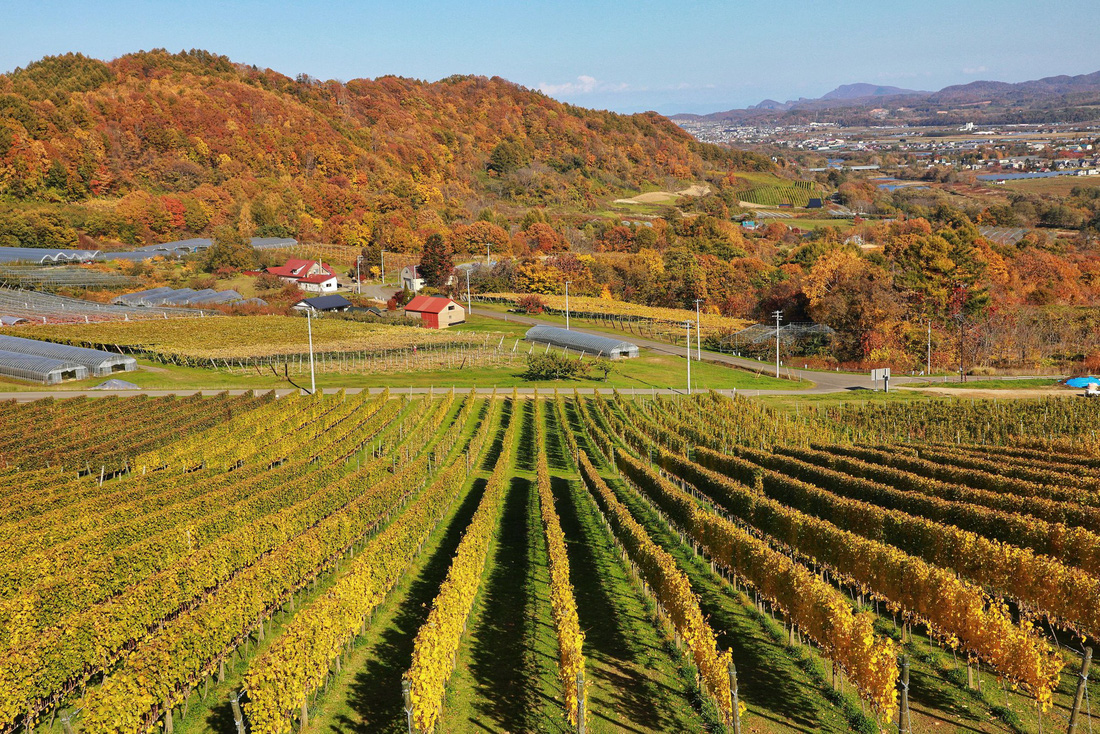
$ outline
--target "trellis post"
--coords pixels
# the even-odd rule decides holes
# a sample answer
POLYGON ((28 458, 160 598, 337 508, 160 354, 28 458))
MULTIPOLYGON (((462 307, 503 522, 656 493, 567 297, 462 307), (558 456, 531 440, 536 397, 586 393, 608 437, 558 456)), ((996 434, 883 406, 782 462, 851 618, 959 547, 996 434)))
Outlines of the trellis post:
POLYGON ((416 734, 411 701, 411 681, 407 680, 402 680, 402 692, 407 721, 408 730, 409 734, 416 734))
POLYGON ((741 734, 740 715, 740 709, 736 668, 732 659, 729 665, 728 672, 731 696, 731 719, 733 723, 734 734, 741 734))
POLYGON ((909 661, 908 656, 901 656, 901 701, 899 713, 899 733, 906 734, 911 732, 911 725, 909 703, 909 661))
POLYGON ((244 720, 239 701, 239 696, 230 691, 229 696, 229 702, 231 706, 235 726, 237 734, 247 734, 247 730, 244 723, 244 720))
POLYGON ((1081 669, 1079 673, 1079 679, 1070 716, 1068 728, 1068 734, 1074 734, 1076 730, 1082 700, 1086 689, 1093 650, 1092 646, 1086 646, 1081 669))

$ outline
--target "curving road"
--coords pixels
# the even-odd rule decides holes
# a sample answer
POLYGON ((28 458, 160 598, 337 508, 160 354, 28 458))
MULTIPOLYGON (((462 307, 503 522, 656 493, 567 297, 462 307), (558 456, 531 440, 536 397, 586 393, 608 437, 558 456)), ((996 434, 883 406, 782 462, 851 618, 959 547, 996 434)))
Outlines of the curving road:
MULTIPOLYGON (((744 395, 782 395, 819 394, 862 389, 873 389, 875 385, 868 374, 790 369, 784 366, 781 374, 814 383, 813 388, 788 390, 774 389, 739 391, 744 395)), ((732 355, 703 350, 703 360, 735 366, 767 376, 774 376, 774 365, 732 355)), ((685 348, 616 332, 616 337, 650 350, 681 357, 685 355, 685 348)), ((491 311, 482 310, 475 313, 479 316, 528 325, 543 325, 560 327, 560 323, 555 323, 524 315, 495 313, 491 311)), ((609 332, 570 325, 572 331, 601 336, 609 336, 609 332)), ((902 377, 893 377, 891 387, 911 382, 923 382, 926 378, 902 377)))
MULTIPOLYGON (((733 389, 716 391, 728 395, 758 396, 765 395, 813 395, 876 388, 868 374, 790 369, 783 367, 783 373, 814 384, 812 388, 783 390, 773 389, 733 389)), ((127 391, 95 390, 0 392, 0 400, 30 401, 50 397, 58 399, 81 396, 93 397, 120 396, 141 394, 153 396, 177 395, 182 396, 198 394, 213 395, 227 391, 211 389, 148 389, 127 391)), ((741 357, 703 350, 703 360, 734 366, 769 376, 774 376, 774 366, 741 357)), ((623 339, 644 348, 680 357, 684 356, 684 348, 631 335, 621 335, 623 339)), ((475 312, 480 316, 532 326, 537 325, 560 326, 559 324, 519 314, 507 314, 482 310, 475 312)), ((428 394, 431 388, 413 387, 389 388, 393 394, 428 394)), ((926 382, 928 378, 901 376, 891 379, 892 386, 926 382)), ((579 388, 581 394, 611 393, 613 388, 579 388)), ((608 332, 580 327, 570 327, 575 331, 601 336, 609 336, 608 332)), ((382 392, 383 387, 348 388, 347 393, 382 392)), ((655 389, 646 391, 655 394, 683 394, 684 389, 655 389)), ((516 388, 520 395, 533 395, 537 388, 516 388)), ((294 392, 294 388, 278 388, 276 393, 281 396, 294 392)), ((251 392, 246 389, 227 390, 232 396, 251 392)), ((477 388, 478 394, 491 394, 494 388, 477 388)), ((511 393, 511 388, 501 388, 499 394, 511 393)), ((325 393, 337 393, 338 388, 326 389, 325 393)), ((551 391, 543 388, 542 395, 551 391)))

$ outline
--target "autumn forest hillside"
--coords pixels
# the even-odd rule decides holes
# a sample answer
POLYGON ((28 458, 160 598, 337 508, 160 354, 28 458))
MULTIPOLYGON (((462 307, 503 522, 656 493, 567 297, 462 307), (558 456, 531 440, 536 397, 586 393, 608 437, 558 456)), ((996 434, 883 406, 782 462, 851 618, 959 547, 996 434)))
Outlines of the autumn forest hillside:
POLYGON ((155 49, 104 62, 75 54, 46 58, 0 77, 0 198, 8 207, 40 204, 61 215, 63 235, 38 224, 33 239, 73 238, 71 226, 98 241, 147 242, 169 237, 208 234, 227 222, 246 232, 357 245, 382 225, 393 249, 415 249, 426 233, 495 204, 589 210, 624 192, 724 177, 734 170, 770 168, 768 159, 698 143, 661 115, 622 115, 569 106, 499 78, 455 76, 432 83, 397 77, 324 82, 302 75, 295 79, 200 50, 173 54, 155 49))

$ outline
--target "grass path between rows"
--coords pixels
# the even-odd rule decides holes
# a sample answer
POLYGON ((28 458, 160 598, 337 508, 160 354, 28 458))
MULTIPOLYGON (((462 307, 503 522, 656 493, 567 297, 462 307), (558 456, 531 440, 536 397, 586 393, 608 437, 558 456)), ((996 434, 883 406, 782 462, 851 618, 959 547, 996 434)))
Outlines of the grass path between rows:
POLYGON ((444 712, 437 729, 441 732, 489 731, 502 732, 568 732, 557 677, 557 652, 549 601, 548 580, 548 557, 539 521, 535 475, 532 402, 525 400, 519 405, 516 453, 496 544, 490 551, 489 561, 448 690, 444 712))
POLYGON ((705 728, 691 700, 692 692, 681 676, 668 636, 660 629, 652 603, 637 588, 594 504, 567 456, 552 410, 547 409, 548 460, 556 508, 564 534, 581 629, 586 633, 584 648, 589 701, 589 731, 595 734, 607 732, 636 732, 640 734, 699 731, 705 728))

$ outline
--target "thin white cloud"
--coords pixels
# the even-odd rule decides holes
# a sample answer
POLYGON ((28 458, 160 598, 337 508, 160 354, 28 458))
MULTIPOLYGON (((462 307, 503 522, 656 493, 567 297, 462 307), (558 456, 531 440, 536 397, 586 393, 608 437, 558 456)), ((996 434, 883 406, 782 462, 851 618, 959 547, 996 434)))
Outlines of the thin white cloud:
POLYGON ((970 75, 982 73, 989 71, 987 67, 983 65, 973 67, 967 67, 962 70, 964 74, 970 75))
POLYGON ((631 86, 625 83, 614 84, 600 81, 590 75, 579 75, 576 80, 557 84, 545 82, 539 82, 538 90, 550 96, 565 95, 580 95, 601 92, 621 92, 630 90, 631 86))

